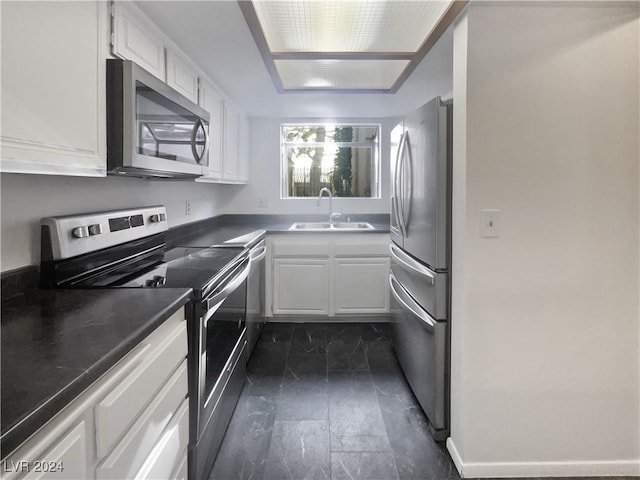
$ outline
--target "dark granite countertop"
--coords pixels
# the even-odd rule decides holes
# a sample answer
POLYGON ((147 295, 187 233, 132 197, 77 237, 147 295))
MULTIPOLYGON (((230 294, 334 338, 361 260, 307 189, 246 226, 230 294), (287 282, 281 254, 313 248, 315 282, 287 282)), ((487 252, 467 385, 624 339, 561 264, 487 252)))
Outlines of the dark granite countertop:
POLYGON ((110 368, 174 312, 188 301, 191 295, 191 289, 133 289, 122 288, 90 290, 52 290, 30 289, 17 296, 1 302, 1 453, 4 458, 110 368))
POLYGON ((263 230, 268 233, 299 235, 318 234, 370 234, 389 233, 390 229, 389 214, 361 214, 343 215, 341 220, 355 222, 369 222, 375 230, 323 230, 293 231, 289 229, 294 222, 327 222, 327 215, 278 214, 252 215, 235 214, 233 215, 224 215, 177 227, 169 231, 167 235, 167 243, 171 246, 182 246, 205 247, 222 244, 230 239, 241 236, 256 230, 263 230))
MULTIPOLYGON (((167 318, 190 299, 191 289, 145 289, 47 290, 24 287, 25 278, 31 284, 37 277, 37 268, 28 267, 18 275, 3 275, 1 291, 15 290, 21 293, 1 301, 1 455, 3 459, 117 362, 167 318)), ((288 228, 296 221, 322 222, 327 220, 327 215, 223 215, 171 229, 167 233, 167 245, 203 247, 218 245, 256 230, 297 235, 325 233, 316 231, 292 231, 288 228)), ((326 233, 389 233, 389 215, 381 214, 343 215, 342 221, 348 218, 353 222, 365 221, 374 225, 374 230, 358 231, 331 231, 326 233)))

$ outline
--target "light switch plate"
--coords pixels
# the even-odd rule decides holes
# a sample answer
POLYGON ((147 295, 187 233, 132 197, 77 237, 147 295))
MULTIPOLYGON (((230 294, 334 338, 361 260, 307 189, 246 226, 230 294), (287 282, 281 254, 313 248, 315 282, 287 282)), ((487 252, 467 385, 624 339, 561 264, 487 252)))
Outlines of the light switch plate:
POLYGON ((500 220, 499 222, 500 214, 500 210, 494 209, 482 209, 481 212, 481 236, 489 238, 499 237, 499 230, 500 220))

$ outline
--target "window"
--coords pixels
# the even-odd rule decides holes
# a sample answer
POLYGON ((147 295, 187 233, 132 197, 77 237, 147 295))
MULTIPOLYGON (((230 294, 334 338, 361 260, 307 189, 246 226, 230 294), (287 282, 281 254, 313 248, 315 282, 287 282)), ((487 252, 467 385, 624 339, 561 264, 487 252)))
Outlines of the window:
POLYGON ((380 198, 379 181, 379 139, 380 125, 368 125, 299 124, 297 125, 282 125, 281 131, 282 177, 282 198, 317 197, 323 187, 329 188, 334 197, 355 197, 380 198))

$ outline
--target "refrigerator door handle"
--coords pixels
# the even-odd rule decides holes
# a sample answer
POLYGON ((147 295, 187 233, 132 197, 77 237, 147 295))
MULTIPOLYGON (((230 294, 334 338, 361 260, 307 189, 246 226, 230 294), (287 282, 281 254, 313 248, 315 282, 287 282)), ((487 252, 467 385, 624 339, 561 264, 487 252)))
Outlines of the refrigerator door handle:
POLYGON ((392 272, 390 273, 389 280, 390 290, 397 301, 408 311, 416 317, 423 321, 427 329, 431 332, 433 332, 437 322, 413 300, 407 295, 403 296, 395 288, 394 284, 398 284, 402 290, 404 290, 396 279, 392 272))
POLYGON ((398 213, 397 200, 396 195, 391 196, 392 219, 390 227, 391 232, 397 235, 402 236, 402 232, 400 229, 400 222, 398 213))
POLYGON ((404 170, 405 162, 405 158, 407 159, 408 173, 406 177, 409 186, 403 186, 403 195, 406 195, 406 212, 405 209, 405 203, 403 200, 402 205, 403 211, 402 216, 404 223, 405 237, 408 230, 410 215, 411 215, 412 197, 413 173, 413 168, 411 146, 408 133, 406 131, 403 139, 404 143, 402 165, 404 170))
POLYGON ((418 274, 425 278, 430 285, 435 285, 435 276, 433 272, 418 262, 414 260, 391 242, 389 247, 392 260, 394 260, 404 269, 418 274))
POLYGON ((394 183, 396 188, 395 194, 396 200, 396 213, 402 237, 406 237, 405 219, 403 210, 404 208, 404 195, 402 178, 403 180, 403 161, 404 139, 407 133, 408 132, 403 132, 400 141, 396 159, 394 183))

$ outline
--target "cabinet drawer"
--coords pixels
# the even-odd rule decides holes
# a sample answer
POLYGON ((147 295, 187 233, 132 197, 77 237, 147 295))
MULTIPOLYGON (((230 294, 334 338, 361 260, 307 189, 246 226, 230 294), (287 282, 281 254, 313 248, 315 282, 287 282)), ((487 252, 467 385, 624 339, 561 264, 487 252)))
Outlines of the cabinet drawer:
MULTIPOLYGON (((356 257, 371 256, 380 257, 389 256, 389 242, 380 243, 376 242, 370 242, 366 239, 361 243, 343 243, 336 241, 334 248, 334 255, 337 257, 356 257)), ((371 234, 370 238, 374 236, 371 234)))
POLYGON ((86 426, 84 421, 82 421, 68 433, 58 441, 53 448, 40 457, 30 459, 29 466, 30 471, 23 480, 44 479, 77 479, 79 480, 87 478, 86 460, 86 446, 87 442, 86 433, 86 426))
POLYGON ((328 242, 323 244, 315 243, 311 243, 307 244, 303 243, 293 244, 281 243, 273 244, 273 257, 307 257, 328 258, 330 253, 330 246, 328 242))
POLYGON ((133 477, 140 468, 144 460, 149 454, 173 415, 187 395, 188 384, 187 379, 187 368, 185 360, 138 420, 106 460, 97 470, 97 479, 111 479, 115 480, 133 477))
POLYGON ((142 467, 135 477, 137 479, 155 479, 170 478, 170 474, 175 470, 177 465, 182 458, 188 443, 188 426, 189 422, 188 407, 188 398, 182 404, 174 417, 142 467))
POLYGON ((136 368, 113 390, 95 407, 96 437, 97 457, 101 458, 106 455, 114 444, 125 432, 144 408, 149 403, 179 364, 184 360, 187 354, 187 345, 186 322, 181 320, 149 353, 148 357, 136 368))
POLYGON ((187 480, 188 476, 187 451, 185 451, 174 472, 170 478, 176 480, 187 480))

